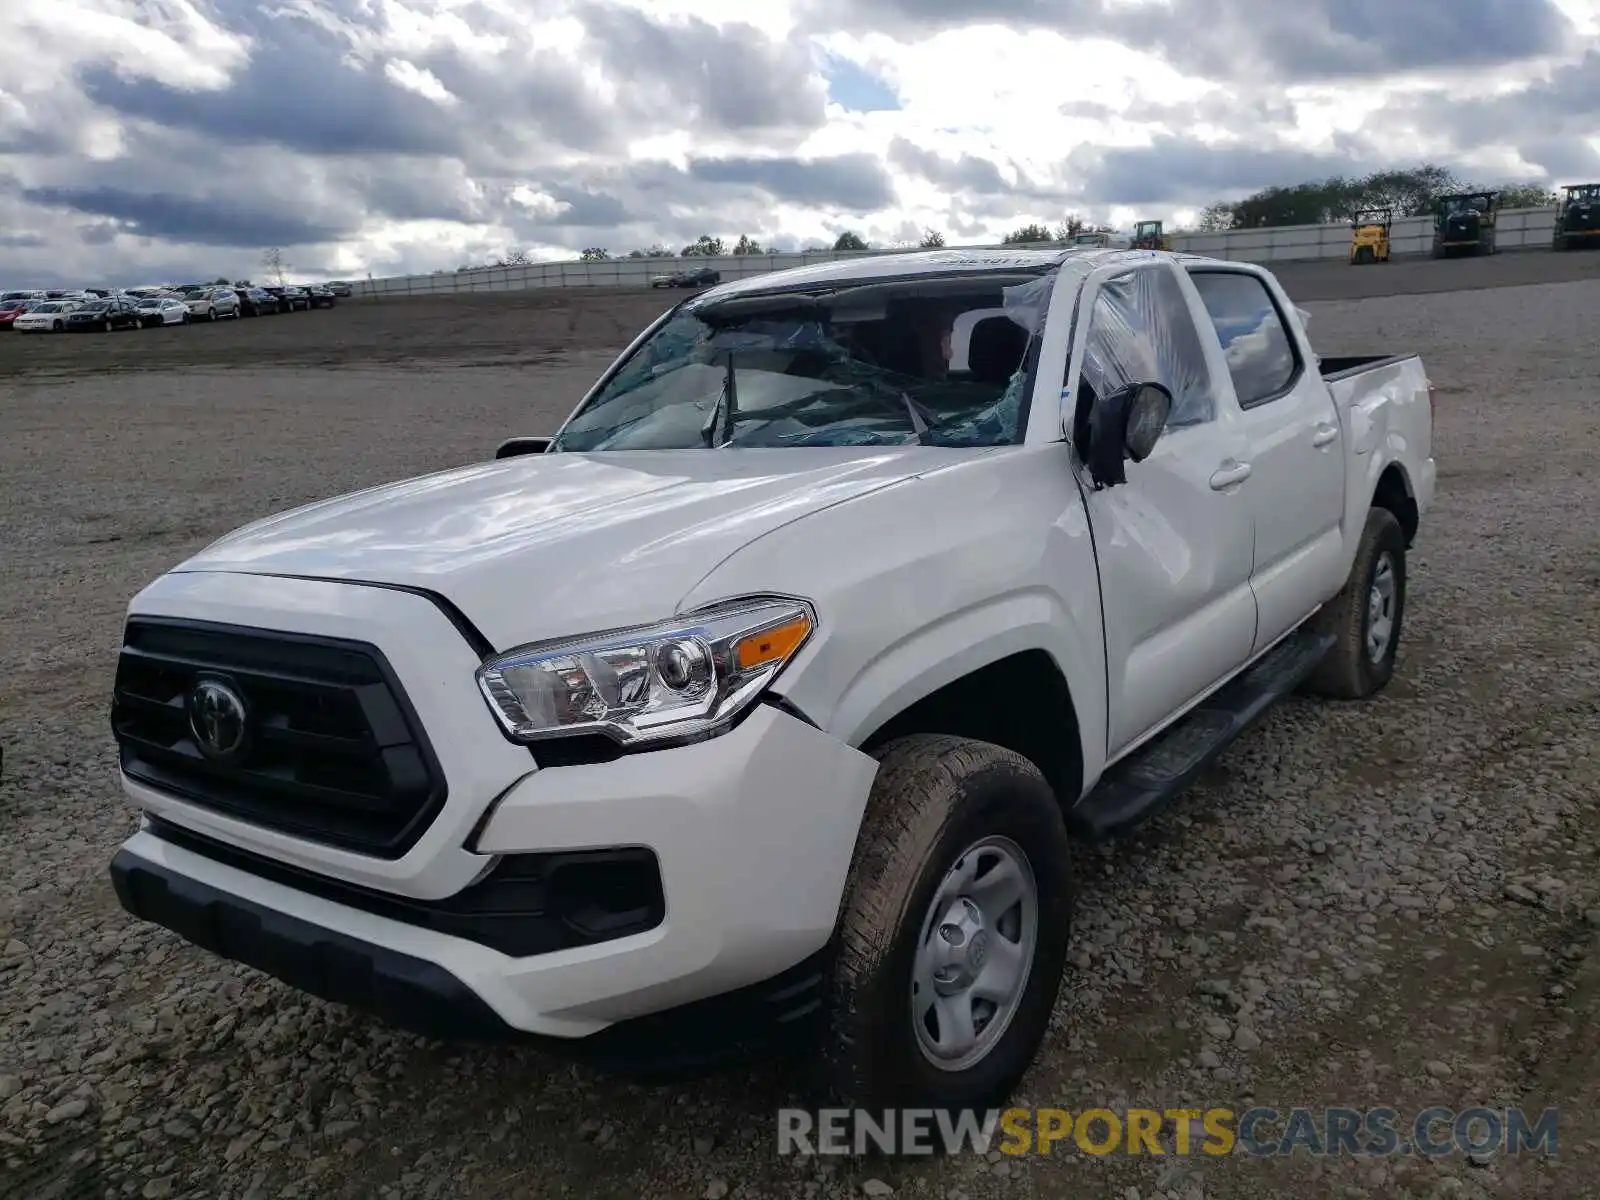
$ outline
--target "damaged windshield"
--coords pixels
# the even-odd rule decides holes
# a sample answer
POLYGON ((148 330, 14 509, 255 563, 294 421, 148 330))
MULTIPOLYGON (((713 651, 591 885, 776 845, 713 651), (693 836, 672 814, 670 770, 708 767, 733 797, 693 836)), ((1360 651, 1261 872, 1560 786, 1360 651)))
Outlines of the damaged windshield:
POLYGON ((551 451, 920 444, 967 447, 998 446, 1022 441, 1031 328, 1013 298, 1035 281, 1010 275, 858 285, 824 294, 712 297, 687 303, 652 334, 557 436, 551 451))

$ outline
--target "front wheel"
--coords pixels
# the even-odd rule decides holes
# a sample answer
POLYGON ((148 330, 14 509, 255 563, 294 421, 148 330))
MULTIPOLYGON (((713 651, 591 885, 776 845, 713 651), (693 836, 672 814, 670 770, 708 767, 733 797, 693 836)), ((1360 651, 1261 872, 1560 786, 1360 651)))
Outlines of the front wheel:
POLYGON ((1316 617, 1319 631, 1333 634, 1339 639, 1308 682, 1308 690, 1338 699, 1362 699, 1383 689, 1393 676, 1403 620, 1406 595, 1406 538, 1397 518, 1388 509, 1372 508, 1368 514, 1349 577, 1343 590, 1316 617))
POLYGON ((64 323, 60 321, 54 321, 52 327, 52 332, 57 333, 61 333, 65 331, 64 323))
POLYGON ((830 1089, 847 1104, 869 1108, 920 1107, 948 1110, 993 1108, 1011 1095, 1039 1051, 1059 989, 1071 923, 1072 901, 1069 843, 1059 802, 1041 772, 1025 758, 993 744, 943 735, 915 735, 891 742, 879 752, 880 763, 843 899, 825 1053, 830 1089))
POLYGON ((107 318, 103 323, 103 331, 108 334, 113 332, 114 326, 111 319, 107 318))

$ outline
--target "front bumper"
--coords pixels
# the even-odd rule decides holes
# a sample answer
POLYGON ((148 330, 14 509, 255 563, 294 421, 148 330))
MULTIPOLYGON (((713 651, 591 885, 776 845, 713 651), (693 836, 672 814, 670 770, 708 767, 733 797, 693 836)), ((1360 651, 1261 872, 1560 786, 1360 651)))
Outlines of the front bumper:
POLYGON ((719 997, 781 976, 823 949, 830 940, 877 762, 774 704, 758 704, 731 731, 707 741, 580 765, 535 767, 536 756, 505 741, 472 685, 476 655, 428 601, 396 591, 329 582, 203 572, 167 576, 136 598, 132 611, 336 637, 359 633, 385 652, 408 692, 446 775, 449 797, 411 850, 393 861, 314 844, 122 778, 128 797, 150 818, 124 845, 111 871, 128 910, 314 993, 361 1007, 411 1029, 491 1029, 582 1040, 610 1026, 719 997), (503 864, 526 858, 639 847, 653 856, 663 903, 650 928, 577 943, 506 936, 504 910, 493 935, 461 926, 463 901, 503 864), (162 825, 194 836, 162 837, 162 825))
POLYGON ((644 933, 517 958, 476 940, 326 897, 141 829, 124 844, 111 867, 122 903, 134 915, 168 926, 199 945, 266 971, 293 985, 420 1031, 498 1029, 563 1038, 586 1037, 611 1025, 731 993, 778 977, 824 949, 830 940, 876 762, 774 706, 762 704, 729 734, 698 744, 625 757, 615 762, 538 770, 500 799, 477 838, 486 865, 494 856, 602 846, 644 846, 655 852, 665 899, 665 918, 644 933))
POLYGON ((822 1013, 828 954, 820 951, 770 979, 655 1016, 619 1023, 583 1039, 551 1038, 516 1029, 451 971, 429 959, 326 927, 189 876, 170 864, 143 857, 131 846, 117 853, 109 869, 117 896, 129 913, 169 928, 214 954, 261 969, 307 994, 354 1007, 401 1029, 446 1041, 530 1043, 613 1070, 650 1073, 696 1068, 756 1048, 787 1044, 805 1035, 822 1013))

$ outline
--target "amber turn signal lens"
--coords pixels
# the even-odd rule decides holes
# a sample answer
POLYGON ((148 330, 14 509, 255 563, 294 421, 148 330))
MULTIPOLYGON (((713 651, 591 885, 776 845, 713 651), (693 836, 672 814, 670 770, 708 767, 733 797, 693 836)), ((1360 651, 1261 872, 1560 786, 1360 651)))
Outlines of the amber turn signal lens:
POLYGON ((747 671, 788 659, 805 640, 811 631, 811 622, 807 616, 799 616, 776 626, 741 639, 735 646, 735 660, 738 670, 747 671))

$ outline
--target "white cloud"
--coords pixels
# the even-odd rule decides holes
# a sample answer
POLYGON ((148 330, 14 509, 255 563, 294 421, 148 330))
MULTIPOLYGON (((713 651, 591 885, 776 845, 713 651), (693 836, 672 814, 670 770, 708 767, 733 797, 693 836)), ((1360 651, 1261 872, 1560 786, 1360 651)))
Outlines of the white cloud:
POLYGON ((990 0, 982 21, 940 22, 947 0, 243 0, 22 0, 9 6, 0 51, 0 217, 22 247, 7 254, 22 269, 51 276, 178 267, 247 273, 265 241, 289 245, 302 272, 449 268, 515 244, 552 257, 588 246, 681 245, 703 232, 789 244, 830 240, 848 228, 889 244, 937 227, 954 242, 988 240, 1031 220, 1052 222, 1071 212, 1124 226, 1146 216, 1189 221, 1208 202, 1274 184, 1432 159, 1484 180, 1600 172, 1600 0, 1548 0, 1574 27, 1556 38, 1542 1, 1412 0, 1394 7, 1394 30, 1363 31, 1346 0, 1307 0, 1291 22, 1277 0, 1108 0, 1101 8, 990 0), (1039 19, 1070 8, 1089 17, 1039 19))
POLYGON ((384 65, 385 76, 399 86, 438 103, 454 105, 459 102, 457 97, 449 91, 433 73, 406 60, 392 59, 384 65))

